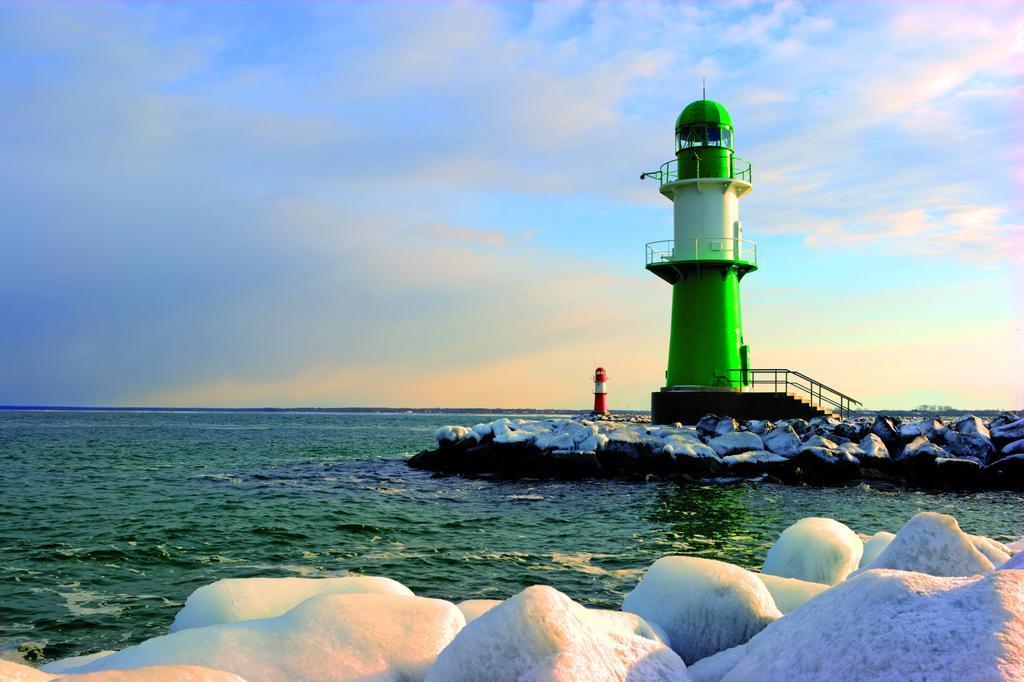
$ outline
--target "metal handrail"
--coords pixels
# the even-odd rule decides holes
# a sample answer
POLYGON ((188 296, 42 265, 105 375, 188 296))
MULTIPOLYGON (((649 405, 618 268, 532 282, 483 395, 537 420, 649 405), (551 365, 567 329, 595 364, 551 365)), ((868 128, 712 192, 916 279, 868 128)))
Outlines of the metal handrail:
POLYGON ((739 372, 745 380, 745 384, 753 386, 760 385, 773 385, 773 392, 779 392, 779 385, 783 387, 783 392, 788 392, 791 387, 809 394, 811 405, 828 409, 826 405, 838 410, 840 417, 847 418, 855 411, 854 405, 864 407, 861 402, 797 371, 781 368, 767 368, 763 369, 733 369, 721 370, 722 374, 715 373, 727 382, 733 381, 728 375, 739 372), (772 378, 760 380, 757 375, 768 375, 772 378), (805 384, 790 378, 790 375, 807 383, 805 384))
POLYGON ((662 240, 645 244, 647 266, 664 263, 696 261, 739 261, 757 265, 757 245, 754 241, 720 237, 722 238, 703 237, 690 240, 662 240))
MULTIPOLYGON (((723 177, 717 174, 704 176, 701 172, 701 159, 696 157, 696 177, 680 177, 678 167, 678 158, 670 160, 661 165, 658 171, 646 171, 640 175, 642 180, 648 177, 659 179, 660 187, 682 180, 707 178, 712 179, 719 179, 723 177)), ((731 170, 729 178, 741 180, 752 184, 752 167, 749 161, 734 155, 731 159, 731 170)))

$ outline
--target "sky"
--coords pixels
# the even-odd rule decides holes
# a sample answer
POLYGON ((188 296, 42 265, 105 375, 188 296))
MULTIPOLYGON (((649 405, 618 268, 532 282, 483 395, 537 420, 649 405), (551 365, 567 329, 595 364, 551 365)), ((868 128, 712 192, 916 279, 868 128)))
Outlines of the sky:
POLYGON ((707 81, 707 97, 724 103, 734 120, 736 153, 752 162, 754 189, 740 201, 745 237, 757 242, 760 269, 743 279, 744 333, 755 367, 786 367, 803 372, 878 409, 942 403, 965 408, 1024 407, 1024 7, 1019 2, 561 2, 539 3, 0 2, 0 404, 139 406, 467 406, 573 408, 589 405, 593 367, 606 366, 611 409, 645 409, 664 379, 672 288, 644 269, 644 243, 672 238, 672 205, 639 175, 672 158, 674 118, 707 81))

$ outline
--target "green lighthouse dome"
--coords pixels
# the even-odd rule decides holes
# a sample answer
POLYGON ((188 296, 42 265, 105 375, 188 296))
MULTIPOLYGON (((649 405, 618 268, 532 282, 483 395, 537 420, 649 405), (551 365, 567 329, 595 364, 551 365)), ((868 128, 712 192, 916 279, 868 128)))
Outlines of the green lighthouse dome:
POLYGON ((710 124, 733 130, 731 118, 728 112, 722 104, 711 100, 702 99, 693 102, 686 106, 677 118, 675 126, 676 131, 685 126, 700 124, 710 124))

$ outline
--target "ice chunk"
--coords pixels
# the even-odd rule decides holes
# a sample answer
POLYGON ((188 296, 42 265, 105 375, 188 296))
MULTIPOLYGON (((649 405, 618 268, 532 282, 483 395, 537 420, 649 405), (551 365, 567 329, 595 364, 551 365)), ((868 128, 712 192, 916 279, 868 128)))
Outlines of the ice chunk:
POLYGON ((427 676, 427 682, 531 680, 556 682, 582 680, 688 680, 684 664, 672 650, 660 642, 633 634, 624 627, 589 611, 552 587, 533 586, 503 602, 467 625, 441 654, 427 676))
POLYGON ((897 534, 877 558, 861 570, 884 568, 925 573, 935 576, 967 576, 993 569, 993 563, 974 547, 969 536, 961 530, 955 518, 951 516, 932 512, 921 512, 913 517, 897 534))
POLYGON ((777 607, 782 614, 786 614, 800 606, 813 597, 828 589, 829 585, 805 581, 793 578, 786 578, 768 574, 757 574, 770 592, 777 607))
POLYGON ((671 647, 686 661, 693 662, 744 642, 768 624, 781 616, 768 590, 756 575, 739 567, 717 561, 693 557, 669 556, 657 560, 648 570, 638 585, 624 600, 623 611, 632 612, 661 627, 667 633, 671 647))
POLYGON ((837 584, 858 567, 863 551, 863 541, 849 528, 836 520, 817 517, 807 517, 786 528, 767 554, 762 573, 831 585, 837 584))
POLYGON ((232 672, 250 680, 311 680, 422 679, 442 649, 449 644, 465 623, 462 612, 448 601, 390 594, 353 594, 316 595, 278 617, 189 628, 145 641, 74 670, 80 672, 170 664, 194 664, 232 672))
POLYGON ((711 439, 707 444, 721 457, 737 454, 750 451, 763 450, 764 446, 760 437, 753 433, 749 432, 730 432, 711 439))
POLYGON ((668 636, 662 628, 647 621, 636 614, 620 611, 600 609, 589 609, 591 613, 606 619, 636 635, 668 645, 668 636))
POLYGON ((170 628, 170 632, 213 624, 271 617, 281 615, 312 596, 323 594, 367 593, 412 596, 412 592, 399 582, 383 577, 359 576, 347 576, 336 578, 302 578, 296 577, 223 579, 195 590, 187 599, 184 606, 177 614, 170 628))
POLYGON ((988 559, 995 566, 1000 566, 1010 559, 1012 553, 1007 546, 995 540, 982 536, 972 535, 968 535, 972 545, 988 559))
POLYGON ((739 645, 700 660, 687 668, 692 682, 721 682, 725 677, 743 658, 746 654, 746 645, 739 645))
POLYGON ((471 622, 502 602, 502 600, 486 599, 473 599, 460 602, 457 606, 464 616, 467 623, 471 622))
POLYGON ((773 623, 747 643, 745 655, 723 679, 727 682, 791 682, 795 680, 826 680, 834 682, 925 680, 957 682, 961 680, 1009 681, 1024 680, 1024 571, 998 571, 972 578, 935 577, 913 572, 878 570, 858 575, 816 597, 813 602, 773 623))
POLYGON ((869 538, 864 544, 864 548, 860 563, 860 567, 866 566, 876 559, 881 553, 892 541, 896 534, 886 531, 880 531, 869 538))

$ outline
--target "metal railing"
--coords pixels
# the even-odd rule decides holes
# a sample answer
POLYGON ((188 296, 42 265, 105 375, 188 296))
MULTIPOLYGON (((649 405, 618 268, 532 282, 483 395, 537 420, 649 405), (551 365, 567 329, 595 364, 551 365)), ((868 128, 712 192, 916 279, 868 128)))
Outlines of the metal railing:
MULTIPOLYGON (((678 168, 678 159, 673 159, 661 165, 659 171, 647 171, 641 174, 641 180, 649 177, 658 179, 661 187, 680 180, 706 178, 723 178, 716 172, 712 174, 702 175, 701 162, 699 156, 696 160, 696 175, 692 177, 681 177, 678 168)), ((731 171, 729 178, 741 180, 752 184, 752 168, 750 162, 740 157, 732 156, 731 171)), ((717 162, 714 168, 718 168, 717 162)))
POLYGON ((736 373, 747 378, 747 383, 757 390, 758 386, 772 386, 772 392, 780 392, 789 393, 791 389, 807 395, 812 406, 835 411, 844 419, 850 416, 855 410, 854 405, 863 407, 861 402, 799 372, 787 369, 730 369, 716 372, 716 376, 730 384, 736 380, 730 377, 736 373))
POLYGON ((696 238, 691 240, 664 240, 645 244, 647 266, 664 263, 695 261, 739 261, 757 265, 757 245, 754 241, 726 238, 696 238))

